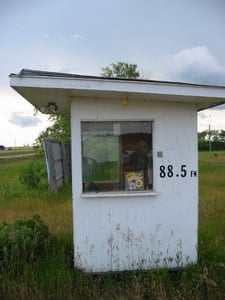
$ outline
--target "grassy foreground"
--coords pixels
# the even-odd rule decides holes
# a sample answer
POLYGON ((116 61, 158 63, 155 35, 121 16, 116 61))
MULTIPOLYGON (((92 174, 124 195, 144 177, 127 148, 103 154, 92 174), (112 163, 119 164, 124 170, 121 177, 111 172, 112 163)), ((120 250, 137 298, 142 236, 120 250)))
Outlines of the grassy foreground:
POLYGON ((37 213, 48 226, 50 232, 54 237, 54 241, 46 251, 45 255, 34 261, 25 264, 22 270, 16 274, 0 271, 0 299, 92 299, 225 299, 225 181, 225 152, 216 153, 199 153, 199 193, 200 197, 199 210, 199 259, 198 264, 173 272, 162 270, 158 272, 151 271, 145 272, 138 271, 132 272, 110 273, 100 276, 96 276, 78 271, 73 269, 72 220, 72 211, 71 186, 64 187, 57 195, 48 194, 45 181, 36 189, 30 189, 22 185, 19 180, 19 174, 22 167, 28 165, 33 158, 24 158, 5 160, 0 160, 0 223, 4 222, 11 223, 19 219, 29 218, 37 213))

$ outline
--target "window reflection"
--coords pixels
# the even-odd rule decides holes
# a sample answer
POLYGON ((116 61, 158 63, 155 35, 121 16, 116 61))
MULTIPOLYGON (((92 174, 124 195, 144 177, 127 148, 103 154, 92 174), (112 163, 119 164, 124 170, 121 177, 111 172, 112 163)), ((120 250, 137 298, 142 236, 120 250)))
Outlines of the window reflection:
POLYGON ((83 181, 83 191, 86 192, 125 191, 136 191, 152 189, 152 122, 137 121, 131 122, 122 121, 120 122, 81 122, 82 140, 82 159, 83 181))

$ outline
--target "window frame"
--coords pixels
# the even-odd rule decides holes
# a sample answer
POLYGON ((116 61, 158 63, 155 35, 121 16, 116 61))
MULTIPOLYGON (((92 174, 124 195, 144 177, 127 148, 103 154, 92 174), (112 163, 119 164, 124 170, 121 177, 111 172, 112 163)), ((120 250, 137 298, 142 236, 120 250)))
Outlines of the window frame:
MULTIPOLYGON (((155 181, 154 160, 155 162, 154 155, 154 130, 155 120, 151 119, 136 119, 117 120, 113 119, 107 120, 89 120, 85 119, 87 120, 80 120, 81 136, 81 166, 82 188, 81 197, 84 198, 107 198, 114 197, 112 198, 125 197, 140 197, 138 196, 144 197, 155 196, 159 194, 154 190, 155 181), (150 123, 151 127, 151 161, 152 167, 151 165, 152 173, 152 185, 151 189, 135 190, 136 191, 125 190, 125 186, 123 190, 101 191, 85 191, 83 185, 84 183, 83 178, 84 180, 83 169, 83 138, 82 123, 107 123, 107 122, 112 124, 118 123, 139 122, 143 122, 150 123)), ((120 152, 119 161, 120 167, 121 169, 121 154, 120 152)), ((119 175, 119 180, 121 180, 120 176, 119 175)))

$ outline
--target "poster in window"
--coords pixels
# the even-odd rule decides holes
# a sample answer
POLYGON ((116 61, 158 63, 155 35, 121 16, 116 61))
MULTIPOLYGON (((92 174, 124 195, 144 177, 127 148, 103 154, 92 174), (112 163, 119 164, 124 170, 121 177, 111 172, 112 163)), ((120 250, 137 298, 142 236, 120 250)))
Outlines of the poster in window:
POLYGON ((125 189, 128 191, 137 191, 144 190, 144 176, 143 171, 132 171, 128 172, 125 172, 125 189))

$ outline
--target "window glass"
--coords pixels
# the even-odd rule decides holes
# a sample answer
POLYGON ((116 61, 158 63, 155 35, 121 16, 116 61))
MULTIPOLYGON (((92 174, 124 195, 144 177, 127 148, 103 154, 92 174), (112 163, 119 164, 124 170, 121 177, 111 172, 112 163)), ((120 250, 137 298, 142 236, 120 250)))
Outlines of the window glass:
POLYGON ((128 122, 124 121, 118 122, 81 122, 82 144, 82 161, 83 183, 83 192, 127 191, 139 191, 152 189, 152 122, 146 121, 140 121, 128 122))

